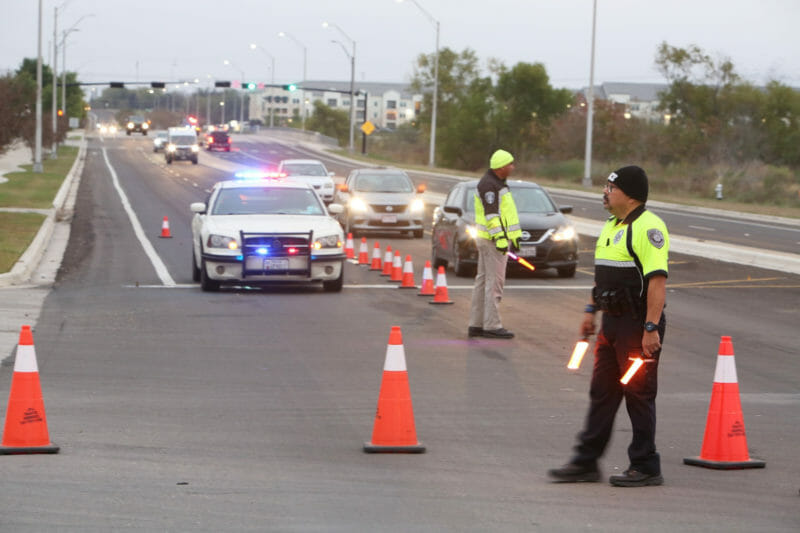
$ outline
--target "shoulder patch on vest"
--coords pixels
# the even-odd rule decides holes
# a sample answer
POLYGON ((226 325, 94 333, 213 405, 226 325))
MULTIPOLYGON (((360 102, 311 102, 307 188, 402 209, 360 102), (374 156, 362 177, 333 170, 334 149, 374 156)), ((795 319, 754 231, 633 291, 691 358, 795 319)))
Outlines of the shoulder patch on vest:
POLYGON ((647 231, 648 239, 652 245, 658 249, 660 249, 664 246, 665 242, 664 236, 659 229, 654 228, 647 231))
POLYGON ((485 200, 487 204, 494 204, 495 202, 495 195, 494 191, 488 191, 485 195, 485 200))

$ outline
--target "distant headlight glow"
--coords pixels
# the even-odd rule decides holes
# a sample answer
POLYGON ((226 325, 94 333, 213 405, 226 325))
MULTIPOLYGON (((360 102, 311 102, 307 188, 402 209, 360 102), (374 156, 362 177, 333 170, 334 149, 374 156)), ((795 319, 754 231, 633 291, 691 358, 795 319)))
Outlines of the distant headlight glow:
POLYGON ((173 144, 168 144, 167 148, 166 148, 168 152, 175 152, 176 150, 176 146, 173 144))
POLYGON ((195 144, 196 145, 192 145, 191 150, 193 152, 199 152, 199 146, 195 144))
POLYGON ((468 236, 472 238, 472 239, 476 239, 478 234, 478 232, 477 227, 469 225, 471 226, 467 226, 465 230, 468 236))
POLYGON ((231 237, 220 235, 209 235, 207 242, 207 246, 211 248, 226 248, 232 250, 237 250, 239 247, 238 243, 236 239, 231 237))

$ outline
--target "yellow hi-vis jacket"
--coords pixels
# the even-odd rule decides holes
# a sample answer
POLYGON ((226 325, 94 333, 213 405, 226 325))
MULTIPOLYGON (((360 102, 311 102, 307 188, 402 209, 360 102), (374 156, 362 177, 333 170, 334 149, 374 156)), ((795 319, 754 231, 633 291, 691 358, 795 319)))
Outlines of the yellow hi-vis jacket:
POLYGON ((499 247, 508 247, 510 242, 517 244, 522 234, 517 211, 511 192, 508 187, 505 180, 501 180, 492 170, 488 170, 478 183, 476 194, 474 198, 476 230, 478 238, 491 240, 499 247))

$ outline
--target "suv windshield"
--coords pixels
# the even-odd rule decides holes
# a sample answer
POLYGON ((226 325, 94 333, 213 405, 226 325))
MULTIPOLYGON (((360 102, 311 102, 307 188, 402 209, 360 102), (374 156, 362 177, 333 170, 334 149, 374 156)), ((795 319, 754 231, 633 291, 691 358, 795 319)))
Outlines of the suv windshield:
POLYGON ((183 145, 183 146, 187 145, 196 144, 196 137, 188 135, 181 135, 179 136, 172 136, 170 143, 177 145, 183 145))
POLYGON ((144 122, 144 118, 141 116, 131 116, 129 119, 130 122, 138 123, 142 123, 144 122))
POLYGON ((398 193, 409 193, 414 192, 414 187, 409 177, 404 174, 361 174, 357 176, 354 186, 354 190, 365 192, 398 193))
POLYGON ((212 215, 288 214, 293 215, 307 215, 322 216, 324 212, 315 193, 309 189, 290 188, 250 187, 244 188, 223 189, 219 192, 211 212, 212 215))
POLYGON ((324 167, 318 164, 287 164, 282 167, 282 170, 289 176, 326 176, 328 175, 324 167))

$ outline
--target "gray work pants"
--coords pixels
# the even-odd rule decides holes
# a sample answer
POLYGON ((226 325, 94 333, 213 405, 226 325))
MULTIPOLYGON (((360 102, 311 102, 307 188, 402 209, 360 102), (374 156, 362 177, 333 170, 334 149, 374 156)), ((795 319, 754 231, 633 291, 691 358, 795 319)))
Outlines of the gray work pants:
POLYGON ((471 300, 470 327, 481 327, 486 330, 495 330, 503 327, 499 314, 499 304, 502 298, 506 273, 507 255, 498 251, 493 241, 478 237, 476 241, 479 255, 477 271, 471 300))

